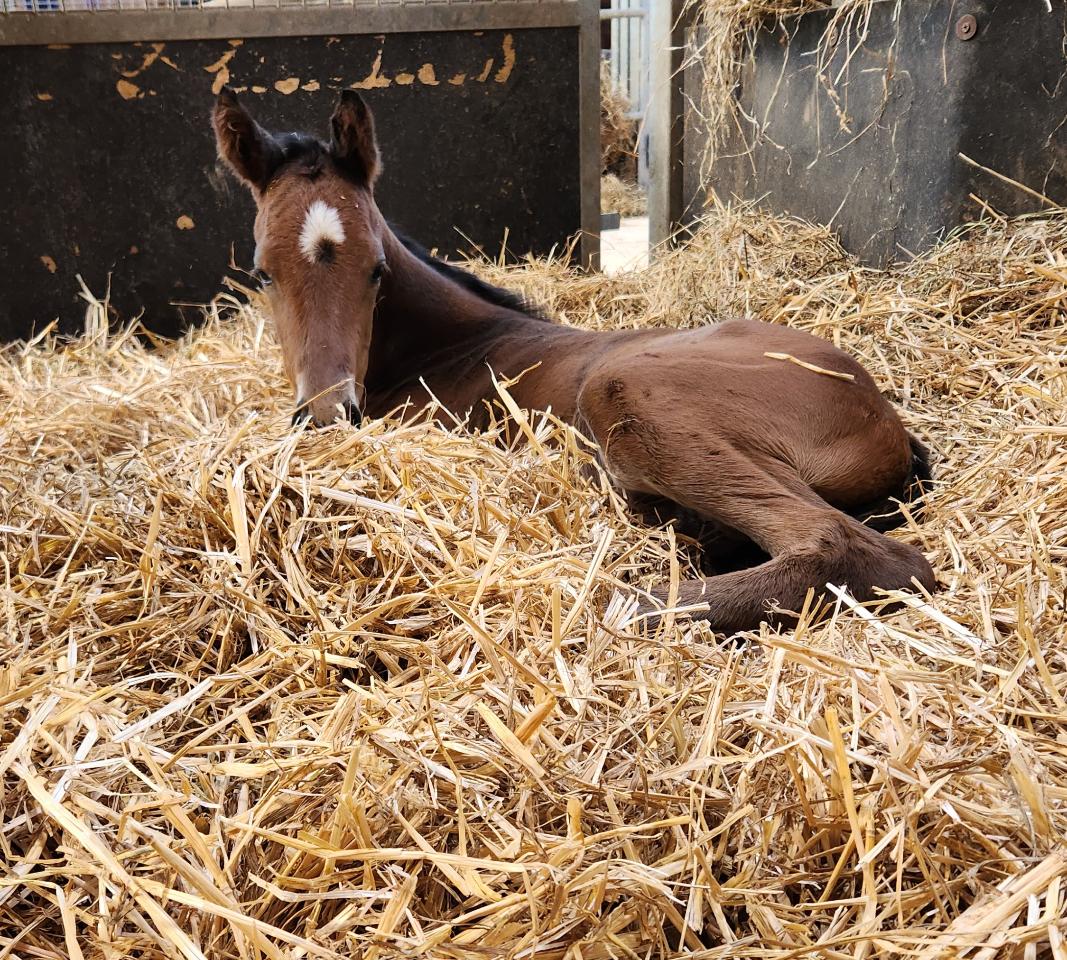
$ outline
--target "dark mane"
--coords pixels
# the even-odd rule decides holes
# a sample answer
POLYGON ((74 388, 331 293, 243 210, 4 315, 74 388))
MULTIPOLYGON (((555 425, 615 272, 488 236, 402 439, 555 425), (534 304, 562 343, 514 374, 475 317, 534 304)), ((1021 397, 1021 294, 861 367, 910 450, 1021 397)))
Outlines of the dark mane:
POLYGON ((435 257, 419 244, 394 229, 394 234, 408 251, 436 271, 489 303, 502 308, 522 313, 533 318, 547 321, 548 319, 541 310, 532 305, 520 294, 497 287, 482 280, 473 274, 453 264, 435 257))
POLYGON ((298 165, 301 173, 313 177, 322 172, 328 161, 330 154, 328 146, 316 137, 301 133, 275 134, 274 141, 279 150, 272 176, 277 176, 283 168, 291 164, 298 165))

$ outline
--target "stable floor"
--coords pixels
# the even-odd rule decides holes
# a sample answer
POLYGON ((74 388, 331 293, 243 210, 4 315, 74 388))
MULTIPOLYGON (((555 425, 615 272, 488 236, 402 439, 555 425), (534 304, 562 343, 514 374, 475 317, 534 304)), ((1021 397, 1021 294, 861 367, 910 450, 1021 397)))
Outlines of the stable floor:
POLYGON ((620 228, 601 232, 601 265, 604 274, 613 275, 627 271, 644 269, 648 263, 648 216, 621 219, 620 228))

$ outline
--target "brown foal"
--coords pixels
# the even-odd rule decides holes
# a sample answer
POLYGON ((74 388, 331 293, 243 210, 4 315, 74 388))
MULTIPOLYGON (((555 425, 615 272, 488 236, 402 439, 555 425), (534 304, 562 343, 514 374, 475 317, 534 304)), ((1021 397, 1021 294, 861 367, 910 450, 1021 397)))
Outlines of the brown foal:
POLYGON ((701 329, 592 332, 558 325, 527 309, 519 298, 429 255, 394 232, 376 207, 373 190, 381 166, 371 113, 358 93, 344 92, 332 117, 329 143, 304 134, 272 135, 252 119, 229 89, 222 90, 213 117, 220 154, 251 189, 257 202, 255 268, 271 303, 288 375, 295 388, 298 414, 321 424, 341 416, 358 423, 363 416, 380 417, 404 405, 416 412, 434 398, 478 427, 496 395, 493 377, 520 377, 510 389, 521 408, 551 410, 596 442, 602 465, 638 510, 659 519, 696 522, 722 573, 682 583, 678 602, 708 607, 700 613, 715 629, 730 632, 754 627, 764 620, 790 622, 787 612, 800 610, 810 589, 820 596, 828 583, 845 586, 861 601, 873 600, 880 590, 935 587, 933 571, 919 550, 880 533, 901 520, 893 504, 929 477, 926 454, 859 363, 821 339, 786 327, 734 319, 701 329), (745 553, 763 561, 740 567, 745 553))

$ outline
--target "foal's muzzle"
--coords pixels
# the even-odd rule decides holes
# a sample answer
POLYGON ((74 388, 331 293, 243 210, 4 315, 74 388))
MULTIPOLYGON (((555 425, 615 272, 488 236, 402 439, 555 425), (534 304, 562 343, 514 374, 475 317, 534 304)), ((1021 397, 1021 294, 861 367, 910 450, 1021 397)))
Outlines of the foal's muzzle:
MULTIPOLYGON (((361 425, 363 417, 359 407, 353 400, 347 400, 338 406, 342 409, 339 409, 333 420, 345 419, 351 424, 355 426, 361 425)), ((292 426, 295 427, 310 420, 315 427, 327 426, 327 422, 313 417, 310 406, 307 402, 301 402, 292 416, 292 426)))

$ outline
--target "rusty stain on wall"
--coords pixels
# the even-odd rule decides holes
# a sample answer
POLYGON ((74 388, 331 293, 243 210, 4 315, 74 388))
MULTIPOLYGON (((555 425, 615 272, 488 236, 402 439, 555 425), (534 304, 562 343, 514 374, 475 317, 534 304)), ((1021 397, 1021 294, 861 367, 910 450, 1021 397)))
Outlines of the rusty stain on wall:
POLYGON ((203 68, 205 71, 216 75, 211 89, 213 94, 218 95, 224 86, 229 83, 230 77, 228 65, 235 55, 238 47, 242 41, 230 40, 231 49, 227 51, 214 63, 203 68))
POLYGON ((387 88, 392 83, 389 79, 381 75, 381 67, 384 47, 379 47, 377 54, 372 66, 370 73, 362 80, 352 84, 351 87, 359 89, 366 89, 387 88))
MULTIPOLYGON (((121 70, 121 77, 116 83, 116 90, 125 101, 143 97, 145 93, 132 79, 139 77, 147 71, 157 62, 163 63, 176 71, 181 72, 177 64, 171 59, 163 54, 165 43, 153 43, 149 52, 142 55, 140 65, 121 70)), ((124 56, 121 52, 111 53, 113 60, 122 60, 124 56)), ((153 96, 158 95, 155 90, 149 89, 146 94, 153 96)), ((142 48, 144 44, 134 43, 134 48, 142 48)))
POLYGON ((135 84, 125 79, 119 79, 116 84, 116 88, 121 97, 125 100, 130 100, 143 96, 141 89, 135 84))
MULTIPOLYGON (((435 64, 424 62, 415 75, 408 70, 400 70, 391 78, 382 72, 385 42, 384 36, 370 71, 363 79, 349 85, 354 89, 373 89, 389 87, 394 82, 401 86, 412 86, 416 79, 425 86, 438 86, 441 82, 437 79, 435 64)), ((513 34, 508 33, 503 36, 501 47, 503 61, 493 74, 498 59, 492 56, 485 61, 479 73, 473 77, 474 82, 486 83, 492 75, 494 82, 502 84, 507 83, 516 65, 517 57, 513 34)), ((469 74, 465 71, 458 71, 449 78, 448 83, 453 86, 461 86, 467 82, 469 74)), ((475 32, 474 36, 483 36, 482 32, 475 32)))
POLYGON ((494 77, 495 83, 505 83, 510 76, 516 61, 516 55, 513 38, 512 34, 508 33, 503 37, 502 46, 504 57, 504 65, 499 69, 494 77))
POLYGON ((131 79, 148 69, 159 58, 164 47, 164 43, 153 43, 151 52, 144 55, 141 65, 135 69, 122 71, 122 76, 131 79))
MULTIPOLYGON (((418 84, 432 87, 441 85, 434 62, 424 62, 415 73, 408 69, 400 69, 390 75, 383 71, 386 37, 380 36, 378 49, 368 74, 362 79, 350 84, 350 88, 367 90, 387 88, 393 84, 406 87, 418 84)), ((514 34, 506 33, 502 37, 500 55, 488 57, 476 73, 463 70, 453 72, 446 82, 452 86, 462 86, 468 82, 487 83, 491 77, 493 82, 503 84, 509 82, 517 62, 514 34)), ((178 72, 182 68, 165 54, 165 43, 134 43, 135 48, 151 47, 139 55, 140 62, 121 70, 121 78, 116 83, 116 90, 125 101, 155 95, 156 91, 142 89, 133 79, 140 77, 158 62, 178 72)), ((211 91, 216 95, 231 82, 231 63, 243 41, 239 39, 227 40, 229 48, 214 62, 202 68, 213 76, 211 91)), ((285 96, 301 90, 317 93, 321 88, 320 80, 304 80, 291 76, 280 79, 273 84, 274 89, 285 96)), ((235 87, 238 93, 250 91, 259 96, 270 91, 264 85, 235 87)), ((44 101, 54 99, 50 92, 37 93, 38 99, 44 101)), ((111 57, 121 61, 126 55, 114 52, 111 57)), ((473 36, 484 36, 484 31, 474 31, 473 36)), ((330 78, 334 84, 342 82, 342 78, 330 78)))

